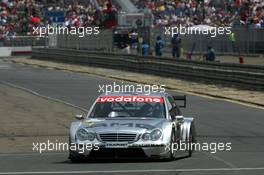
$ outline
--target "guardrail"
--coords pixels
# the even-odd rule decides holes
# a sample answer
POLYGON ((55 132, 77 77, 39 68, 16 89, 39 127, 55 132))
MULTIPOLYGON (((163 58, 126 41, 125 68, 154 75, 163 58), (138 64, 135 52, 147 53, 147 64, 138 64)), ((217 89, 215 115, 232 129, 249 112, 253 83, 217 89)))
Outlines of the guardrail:
POLYGON ((46 37, 40 38, 42 37, 30 36, 18 36, 14 37, 7 37, 2 40, 2 46, 11 47, 15 47, 32 46, 46 46, 47 44, 48 38, 46 37))
POLYGON ((153 74, 166 77, 178 78, 196 81, 202 81, 210 83, 218 83, 230 86, 236 86, 242 88, 258 90, 264 90, 264 66, 246 65, 242 65, 225 63, 202 62, 186 60, 177 60, 169 58, 147 57, 123 54, 85 51, 83 50, 62 49, 42 48, 34 48, 32 56, 33 59, 40 59, 81 64, 121 70, 125 70, 150 74, 153 74))

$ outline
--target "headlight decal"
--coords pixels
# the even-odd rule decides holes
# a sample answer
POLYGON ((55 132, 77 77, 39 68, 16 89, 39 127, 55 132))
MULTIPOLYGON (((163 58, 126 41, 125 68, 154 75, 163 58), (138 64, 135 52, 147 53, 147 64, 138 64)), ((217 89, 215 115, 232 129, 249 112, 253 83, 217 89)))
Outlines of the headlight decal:
POLYGON ((87 131, 86 129, 82 128, 80 129, 76 132, 76 138, 81 141, 86 141, 84 140, 93 141, 95 138, 95 133, 87 131))
POLYGON ((150 140, 151 136, 150 138, 150 133, 144 133, 142 136, 142 140, 146 141, 150 140))
POLYGON ((150 133, 151 137, 151 140, 154 141, 159 140, 161 138, 162 134, 161 130, 157 129, 155 130, 154 130, 150 133))
POLYGON ((156 141, 162 138, 162 131, 159 129, 155 129, 150 132, 147 132, 141 135, 143 136, 141 137, 143 141, 156 141))

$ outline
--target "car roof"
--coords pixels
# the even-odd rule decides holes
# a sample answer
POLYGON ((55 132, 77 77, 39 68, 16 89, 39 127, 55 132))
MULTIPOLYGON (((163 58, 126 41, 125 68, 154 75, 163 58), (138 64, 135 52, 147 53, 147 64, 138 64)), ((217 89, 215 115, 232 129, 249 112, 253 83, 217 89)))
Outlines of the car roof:
POLYGON ((121 92, 112 92, 110 93, 106 93, 108 94, 104 93, 100 95, 100 97, 103 96, 143 96, 158 97, 165 97, 169 94, 165 92, 158 92, 142 93, 137 93, 121 92))

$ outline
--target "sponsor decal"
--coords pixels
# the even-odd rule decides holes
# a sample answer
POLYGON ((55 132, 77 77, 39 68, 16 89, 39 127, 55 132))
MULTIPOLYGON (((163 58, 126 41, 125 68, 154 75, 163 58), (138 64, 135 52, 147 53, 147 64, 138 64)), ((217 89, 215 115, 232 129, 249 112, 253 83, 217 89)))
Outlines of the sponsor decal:
POLYGON ((128 148, 128 144, 123 143, 125 144, 117 143, 106 143, 105 146, 105 148, 128 148))
POLYGON ((104 97, 101 97, 96 101, 101 103, 108 102, 141 102, 158 103, 162 103, 164 102, 162 97, 158 97, 144 96, 108 96, 104 97))
POLYGON ((128 122, 129 123, 116 123, 118 122, 112 123, 96 123, 90 124, 90 122, 84 122, 83 125, 85 128, 93 128, 108 127, 119 127, 123 126, 130 127, 134 127, 139 128, 146 129, 150 130, 156 128, 153 126, 148 124, 128 122))

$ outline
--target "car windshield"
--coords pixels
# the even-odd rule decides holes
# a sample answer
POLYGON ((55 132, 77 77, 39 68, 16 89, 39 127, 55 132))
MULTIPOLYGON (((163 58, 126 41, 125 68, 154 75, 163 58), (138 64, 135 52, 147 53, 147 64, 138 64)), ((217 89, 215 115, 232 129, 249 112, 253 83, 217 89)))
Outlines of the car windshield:
POLYGON ((97 101, 89 117, 92 118, 104 118, 125 117, 134 117, 155 118, 165 118, 165 109, 164 102, 162 97, 136 96, 113 96, 111 97, 108 96, 104 97, 100 97, 97 101))

